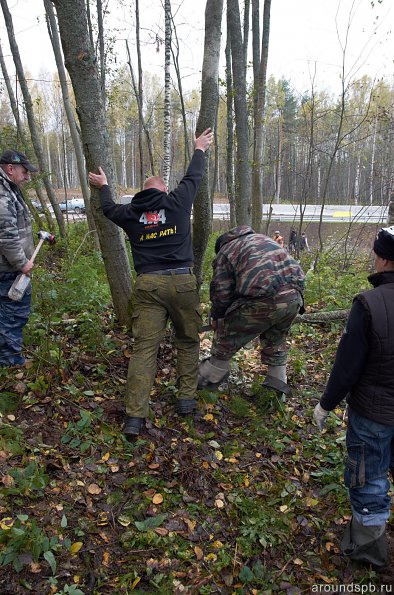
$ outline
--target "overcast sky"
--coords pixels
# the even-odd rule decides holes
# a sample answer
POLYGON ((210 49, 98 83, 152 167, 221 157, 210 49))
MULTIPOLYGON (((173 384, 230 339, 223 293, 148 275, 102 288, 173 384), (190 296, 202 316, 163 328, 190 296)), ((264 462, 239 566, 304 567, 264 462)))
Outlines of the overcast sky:
MULTIPOLYGON (((297 91, 302 92, 310 89, 311 79, 315 74, 315 86, 328 88, 335 92, 339 90, 343 48, 347 42, 345 74, 356 77, 366 74, 376 78, 384 77, 393 84, 394 62, 393 40, 394 22, 393 0, 374 1, 363 0, 272 0, 268 74, 289 79, 297 91)), ((42 78, 43 72, 51 72, 55 69, 45 23, 43 0, 9 0, 8 4, 13 17, 15 33, 24 66, 30 71, 34 78, 42 78)), ((199 85, 204 37, 204 0, 171 0, 181 46, 180 62, 185 85, 190 87, 199 85)), ((163 47, 156 53, 154 41, 156 33, 161 34, 163 24, 161 0, 140 0, 142 39, 144 43, 142 57, 144 70, 161 74, 164 55, 163 47)), ((114 0, 109 0, 110 15, 106 21, 117 28, 115 50, 118 66, 125 60, 125 38, 129 39, 131 48, 134 43, 134 18, 133 9, 115 8, 119 3, 114 0)), ((4 55, 9 54, 8 39, 1 13, 0 18, 0 35, 4 55)), ((12 74, 12 62, 8 62, 12 74)), ((226 42, 224 33, 222 46, 226 42)))

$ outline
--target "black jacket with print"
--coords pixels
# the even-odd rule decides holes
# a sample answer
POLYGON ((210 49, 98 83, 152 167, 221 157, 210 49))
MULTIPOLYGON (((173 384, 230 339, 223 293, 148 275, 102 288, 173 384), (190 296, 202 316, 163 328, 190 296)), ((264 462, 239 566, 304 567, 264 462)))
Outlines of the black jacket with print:
POLYGON ((109 187, 104 185, 100 191, 101 204, 104 215, 116 224, 124 229, 130 240, 135 270, 138 274, 163 269, 193 266, 193 255, 190 220, 193 202, 203 175, 205 164, 205 154, 202 150, 196 149, 185 175, 177 187, 168 194, 155 188, 147 189, 137 193, 133 198, 130 204, 124 205, 117 204, 113 201, 109 187))

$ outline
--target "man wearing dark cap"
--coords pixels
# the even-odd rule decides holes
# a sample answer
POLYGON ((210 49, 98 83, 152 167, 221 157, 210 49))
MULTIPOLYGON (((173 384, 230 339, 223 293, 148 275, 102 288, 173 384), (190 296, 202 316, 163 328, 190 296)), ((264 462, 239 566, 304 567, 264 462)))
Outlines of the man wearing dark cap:
POLYGON ((28 160, 25 154, 15 150, 7 150, 0 157, 0 367, 22 365, 25 360, 22 354, 23 329, 29 317, 31 298, 31 289, 29 287, 20 301, 14 301, 8 298, 8 292, 13 282, 19 273, 30 274, 34 264, 30 260, 34 250, 34 246, 30 213, 20 190, 21 186, 30 179, 30 173, 39 171, 28 160))
POLYGON ((324 393, 314 411, 314 419, 321 430, 328 414, 346 397, 348 405, 348 422, 346 440, 348 456, 345 462, 345 484, 349 491, 352 513, 352 519, 346 528, 341 544, 342 552, 352 559, 381 567, 387 565, 387 545, 385 527, 390 515, 390 505, 388 472, 394 468, 394 225, 380 230, 374 242, 375 264, 376 273, 370 275, 368 279, 374 288, 355 296, 344 333, 339 344, 334 364, 324 393))

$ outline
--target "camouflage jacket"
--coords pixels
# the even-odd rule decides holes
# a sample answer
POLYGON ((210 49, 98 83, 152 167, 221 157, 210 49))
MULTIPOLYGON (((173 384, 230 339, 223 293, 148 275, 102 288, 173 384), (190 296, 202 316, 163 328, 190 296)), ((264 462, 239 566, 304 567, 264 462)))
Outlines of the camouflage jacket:
POLYGON ((20 271, 32 255, 34 250, 31 217, 30 213, 17 186, 10 180, 0 166, 0 273, 7 272, 20 271))
POLYGON ((304 273, 300 266, 289 254, 287 250, 278 245, 275 241, 264 235, 255 233, 249 226, 241 226, 231 230, 220 238, 220 248, 212 264, 213 268, 213 276, 210 288, 210 296, 212 304, 211 315, 213 319, 223 318, 226 312, 232 311, 250 299, 259 298, 273 299, 280 291, 293 288, 303 294, 304 286, 304 273))

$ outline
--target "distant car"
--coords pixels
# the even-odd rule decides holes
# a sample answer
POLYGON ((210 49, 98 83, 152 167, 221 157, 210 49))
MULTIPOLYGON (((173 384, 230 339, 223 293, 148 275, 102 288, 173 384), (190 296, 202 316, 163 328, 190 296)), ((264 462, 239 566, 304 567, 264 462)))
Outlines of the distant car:
POLYGON ((130 204, 134 196, 135 195, 129 195, 125 194, 127 195, 123 195, 117 200, 117 204, 121 204, 123 205, 130 204))
POLYGON ((70 199, 69 199, 58 204, 61 210, 62 211, 66 211, 66 210, 70 212, 72 211, 76 214, 85 213, 85 206, 84 199, 80 198, 76 198, 74 197, 70 199))
POLYGON ((31 202, 33 206, 34 206, 38 213, 43 213, 43 208, 40 202, 35 200, 32 200, 31 202))

